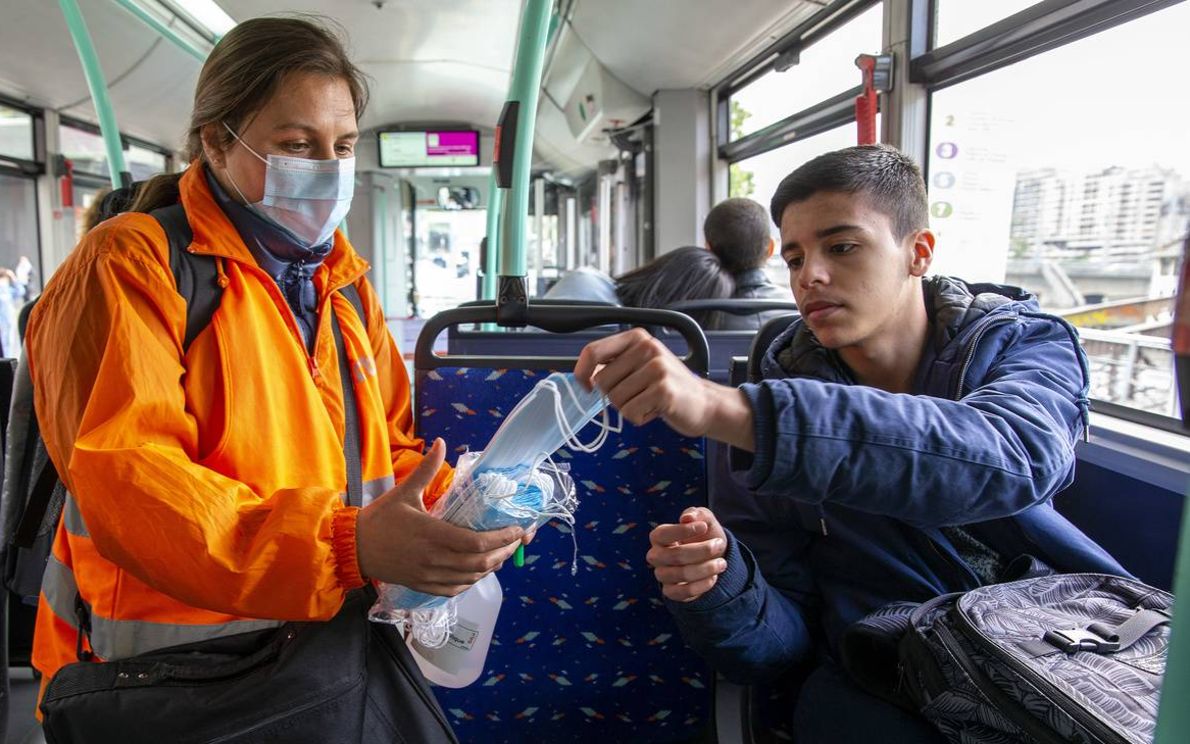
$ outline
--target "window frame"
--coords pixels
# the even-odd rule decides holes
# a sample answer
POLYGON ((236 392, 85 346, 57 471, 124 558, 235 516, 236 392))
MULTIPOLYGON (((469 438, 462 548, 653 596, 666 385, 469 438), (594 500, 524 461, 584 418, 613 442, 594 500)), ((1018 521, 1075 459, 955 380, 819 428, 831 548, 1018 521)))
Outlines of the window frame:
POLYGON ((33 159, 29 160, 0 153, 0 172, 10 175, 35 178, 46 173, 46 147, 44 111, 7 96, 0 94, 0 105, 22 112, 30 116, 32 121, 32 143, 33 159))
MULTIPOLYGON (((38 175, 20 170, 7 167, 3 163, 4 158, 0 158, 0 176, 7 176, 27 180, 33 184, 34 231, 36 240, 36 250, 34 251, 39 283, 39 291, 43 291, 48 278, 44 273, 44 264, 42 247, 43 241, 43 233, 41 221, 41 194, 38 185, 38 175)), ((44 173, 44 164, 41 165, 44 173)))
MULTIPOLYGON (((120 132, 121 150, 126 153, 132 145, 157 153, 163 156, 165 160, 165 174, 173 171, 174 157, 173 152, 159 145, 137 137, 120 132)), ((102 137, 102 132, 99 126, 85 120, 65 115, 59 115, 59 127, 65 126, 102 137)), ((74 177, 86 180, 90 177, 101 179, 105 185, 110 185, 110 174, 75 170, 74 177)))
POLYGON ((883 0, 835 0, 755 55, 712 87, 711 100, 714 108, 716 157, 727 165, 765 153, 855 121, 854 100, 862 91, 862 85, 857 85, 811 105, 759 130, 734 141, 730 141, 730 102, 733 95, 772 70, 781 56, 804 51, 877 4, 882 6, 882 13, 887 11, 883 0))
POLYGON ((31 106, 19 100, 0 94, 0 103, 8 108, 20 111, 29 115, 32 121, 33 159, 28 160, 0 153, 0 175, 25 179, 33 184, 34 225, 36 244, 34 252, 39 280, 43 289, 45 282, 43 252, 43 227, 41 218, 42 200, 41 190, 38 186, 39 178, 48 172, 47 161, 45 114, 43 109, 31 106))
MULTIPOLYGON (((910 83, 922 85, 926 94, 926 141, 929 142, 933 93, 1066 45, 1189 0, 1045 0, 935 49, 936 23, 939 0, 911 0, 908 35, 910 83)), ((1177 418, 1097 398, 1090 398, 1092 411, 1144 426, 1189 437, 1190 433, 1177 418)), ((920 165, 928 185, 930 176, 928 159, 920 165)))
POLYGON ((919 17, 910 22, 910 82, 926 86, 929 93, 982 75, 1079 40, 1177 4, 1185 0, 1045 0, 941 47, 934 48, 938 0, 914 0, 914 13, 919 17), (926 23, 916 22, 924 12, 926 23))

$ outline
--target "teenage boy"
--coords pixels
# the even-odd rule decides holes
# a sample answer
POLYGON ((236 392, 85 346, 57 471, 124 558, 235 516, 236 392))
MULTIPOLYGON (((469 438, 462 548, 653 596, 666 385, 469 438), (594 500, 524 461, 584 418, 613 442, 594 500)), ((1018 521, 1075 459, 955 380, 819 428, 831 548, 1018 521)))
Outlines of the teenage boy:
POLYGON ((777 679, 796 669, 809 668, 793 719, 798 742, 942 741, 926 720, 860 690, 838 667, 839 639, 850 624, 891 601, 920 601, 1002 580, 1012 559, 1029 555, 1055 570, 1127 574, 1115 560, 1056 512, 1049 500, 1073 480, 1074 446, 1087 426, 1088 368, 1075 331, 1062 320, 1039 312, 1036 298, 1021 289, 926 275, 935 251, 921 172, 911 160, 888 146, 863 146, 827 153, 794 170, 777 188, 771 204, 800 317, 763 356, 764 381, 735 389, 696 378, 661 344, 639 329, 594 342, 584 349, 575 371, 580 380, 604 390, 626 418, 638 425, 659 417, 684 435, 709 437, 754 454, 745 478, 751 494, 684 511, 679 522, 655 528, 647 557, 687 641, 730 678, 747 683, 777 679))

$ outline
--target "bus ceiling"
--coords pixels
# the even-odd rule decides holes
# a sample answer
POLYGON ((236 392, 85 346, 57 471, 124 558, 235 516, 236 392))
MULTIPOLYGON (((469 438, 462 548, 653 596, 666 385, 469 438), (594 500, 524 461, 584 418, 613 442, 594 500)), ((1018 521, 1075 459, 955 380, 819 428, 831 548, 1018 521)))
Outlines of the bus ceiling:
MULTIPOLYGON (((630 0, 556 0, 534 145, 537 162, 561 174, 583 175, 617 152, 603 131, 631 124, 649 111, 657 90, 710 87, 760 49, 821 9, 820 2, 757 0, 736 7, 710 0, 687 0, 681 3, 637 3, 630 0)), ((408 121, 464 122, 484 130, 494 127, 509 87, 522 1, 466 0, 434 8, 434 13, 414 14, 397 2, 345 4, 323 0, 303 4, 303 10, 321 13, 342 24, 350 36, 353 54, 373 80, 373 98, 361 126, 368 130, 408 121)), ((200 64, 226 27, 212 28, 175 9, 185 4, 155 0, 76 0, 109 90, 112 111, 122 131, 172 151, 180 148, 200 64)), ((0 32, 0 65, 4 70, 4 94, 84 121, 101 122, 74 49, 68 44, 45 45, 44 39, 69 37, 60 4, 22 0, 4 12, 18 16, 0 32)), ((233 19, 289 10, 289 3, 219 0, 218 5, 233 19)))

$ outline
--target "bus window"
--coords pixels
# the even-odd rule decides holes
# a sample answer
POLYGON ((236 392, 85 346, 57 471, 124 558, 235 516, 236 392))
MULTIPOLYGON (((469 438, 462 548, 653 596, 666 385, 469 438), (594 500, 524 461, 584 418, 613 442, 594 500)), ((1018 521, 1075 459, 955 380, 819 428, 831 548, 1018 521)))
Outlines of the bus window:
POLYGON ((935 272, 1025 287, 1039 296, 1043 309, 1066 317, 1079 328, 1092 364, 1092 397, 1169 417, 1176 411, 1170 333, 1173 294, 1190 217, 1190 150, 1181 145, 1190 107, 1184 96, 1171 95, 1163 74, 1180 66, 1181 30, 1190 25, 1190 4, 1181 4, 932 94, 928 175, 931 223, 939 238, 935 272), (1129 49, 1123 58, 1113 51, 1129 49))
POLYGON ((130 143, 125 150, 126 162, 134 181, 146 180, 155 175, 166 172, 167 168, 167 156, 156 150, 130 143))
POLYGON ((416 223, 417 231, 417 260, 414 267, 418 297, 417 307, 420 317, 430 317, 436 313, 475 299, 477 288, 477 270, 479 266, 479 245, 486 232, 486 209, 458 209, 424 208, 419 206, 416 223))
POLYGON ((20 344, 16 329, 16 315, 25 300, 39 291, 41 276, 37 268, 39 260, 35 181, 28 178, 0 174, 0 342, 5 357, 19 356, 20 344))
POLYGON ((802 51, 796 65, 784 71, 772 70, 730 95, 734 111, 741 112, 739 126, 733 126, 730 139, 735 140, 760 130, 791 114, 800 111, 860 84, 860 74, 853 61, 860 53, 878 53, 882 45, 882 7, 878 3, 802 51))
POLYGON ((0 155, 25 160, 34 160, 33 117, 26 112, 11 108, 0 104, 0 155))
POLYGON ((935 47, 943 46, 1036 4, 1041 0, 1000 0, 994 3, 982 2, 978 0, 936 0, 934 6, 935 28, 935 47))

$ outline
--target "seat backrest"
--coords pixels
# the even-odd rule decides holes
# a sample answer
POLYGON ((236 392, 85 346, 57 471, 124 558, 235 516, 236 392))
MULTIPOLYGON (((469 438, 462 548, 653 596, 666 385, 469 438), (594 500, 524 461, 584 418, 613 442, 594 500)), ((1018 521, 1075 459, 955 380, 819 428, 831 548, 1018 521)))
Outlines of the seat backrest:
POLYGON ((765 323, 756 334, 748 354, 748 382, 755 382, 761 380, 761 363, 766 352, 776 338, 789 327, 789 325, 800 317, 796 312, 774 318, 765 323))
MULTIPOLYGON (((603 328, 566 334, 554 333, 538 329, 510 330, 506 329, 486 330, 447 329, 447 350, 449 355, 535 356, 575 357, 587 343, 620 331, 619 326, 607 326, 603 328)), ((755 335, 755 331, 706 331, 705 336, 709 353, 708 378, 723 384, 728 383, 731 358, 747 356, 755 335)), ((657 337, 673 351, 680 354, 685 350, 685 343, 679 334, 660 332, 657 337)))
POLYGON ((753 334, 772 318, 797 311, 796 304, 788 293, 783 292, 780 299, 770 298, 740 297, 683 301, 672 305, 667 308, 689 314, 697 318, 704 318, 703 327, 709 331, 746 331, 753 334))
MULTIPOLYGON (((644 561, 650 529, 657 523, 675 521, 685 507, 706 504, 705 441, 680 436, 658 421, 638 429, 628 424, 593 455, 561 449, 553 460, 570 466, 580 501, 576 517, 577 557, 568 528, 556 523, 544 527, 528 549, 524 568, 507 567, 499 574, 505 597, 484 672, 476 683, 463 690, 437 689, 436 694, 462 741, 671 742, 699 739, 711 723, 712 676, 704 662, 685 646, 644 561)), ((483 447, 511 408, 550 370, 571 370, 574 357, 434 357, 433 337, 450 324, 494 320, 493 308, 461 308, 436 315, 424 328, 415 358, 416 430, 421 437, 443 436, 454 458, 465 449, 483 447)), ((699 372, 706 368, 706 345, 697 326, 686 316, 670 312, 624 308, 609 320, 604 310, 592 322, 681 326, 692 349, 686 363, 699 372)), ((558 308, 539 311, 532 324, 570 331, 580 325, 575 318, 591 318, 589 308, 558 308)))

